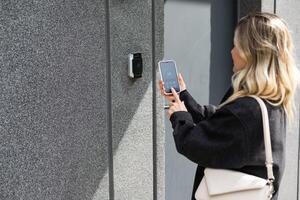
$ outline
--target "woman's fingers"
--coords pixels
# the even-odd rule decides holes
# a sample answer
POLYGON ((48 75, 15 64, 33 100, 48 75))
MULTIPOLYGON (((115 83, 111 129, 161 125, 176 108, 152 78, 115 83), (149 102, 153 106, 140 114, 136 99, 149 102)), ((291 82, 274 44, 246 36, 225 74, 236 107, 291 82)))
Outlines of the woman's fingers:
MULTIPOLYGON (((159 80, 159 84, 161 95, 165 97, 169 102, 175 102, 176 100, 174 95, 168 95, 165 93, 165 89, 163 85, 163 81, 161 80, 159 80)), ((176 92, 175 90, 175 92, 178 97, 178 94, 176 92)))
POLYGON ((182 78, 181 73, 178 73, 178 78, 181 83, 182 78))
POLYGON ((175 102, 175 100, 174 96, 170 95, 166 95, 164 86, 163 85, 163 81, 161 80, 159 80, 159 84, 161 95, 165 97, 169 102, 175 102))
POLYGON ((181 82, 184 82, 183 78, 181 73, 179 73, 179 78, 181 82))
POLYGON ((186 85, 183 78, 181 73, 179 73, 178 76, 179 83, 181 90, 185 90, 186 89, 186 85))
POLYGON ((165 90, 165 89, 163 85, 163 82, 164 81, 160 80, 160 84, 159 82, 161 92, 162 92, 163 95, 165 90))
POLYGON ((161 79, 159 82, 160 90, 162 95, 165 96, 164 92, 163 81, 161 79))
POLYGON ((175 97, 173 96, 166 95, 166 99, 167 98, 169 102, 175 102, 175 97))
POLYGON ((175 89, 172 87, 171 90, 175 100, 175 102, 180 103, 181 101, 175 89))
POLYGON ((159 84, 160 89, 162 89, 163 85, 162 79, 161 81, 160 79, 159 84))
POLYGON ((183 82, 181 73, 179 73, 178 76, 179 83, 182 83, 183 82))

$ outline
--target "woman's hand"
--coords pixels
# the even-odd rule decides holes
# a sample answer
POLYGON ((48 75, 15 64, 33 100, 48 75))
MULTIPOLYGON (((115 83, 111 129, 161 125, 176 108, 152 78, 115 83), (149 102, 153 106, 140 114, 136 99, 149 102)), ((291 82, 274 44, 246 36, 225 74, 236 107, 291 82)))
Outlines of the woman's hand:
POLYGON ((186 85, 181 73, 178 74, 178 78, 180 89, 180 91, 186 90, 186 85))
MULTIPOLYGON (((174 102, 175 100, 174 96, 168 95, 166 95, 164 86, 162 85, 164 84, 162 80, 159 80, 159 85, 162 96, 163 96, 170 102, 174 102)), ((184 90, 186 90, 186 85, 182 76, 180 72, 178 75, 178 80, 180 88, 180 92, 184 90)))
POLYGON ((170 102, 169 104, 170 106, 168 112, 168 116, 170 120, 171 115, 175 112, 180 111, 187 111, 186 107, 185 106, 184 101, 181 101, 179 97, 174 88, 171 88, 171 90, 175 100, 175 102, 170 102))

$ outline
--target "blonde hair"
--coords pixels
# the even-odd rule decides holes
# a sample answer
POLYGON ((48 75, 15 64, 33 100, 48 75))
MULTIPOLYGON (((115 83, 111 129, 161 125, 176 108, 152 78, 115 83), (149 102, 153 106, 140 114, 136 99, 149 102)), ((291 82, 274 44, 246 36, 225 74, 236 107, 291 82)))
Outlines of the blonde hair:
POLYGON ((283 19, 274 14, 262 12, 254 12, 240 19, 235 29, 234 44, 242 58, 246 60, 246 65, 240 70, 234 73, 231 78, 233 89, 233 94, 224 102, 218 106, 219 108, 228 103, 240 97, 251 95, 256 95, 263 99, 264 99, 274 106, 278 106, 282 105, 287 116, 289 123, 294 120, 293 105, 294 107, 293 97, 300 81, 300 73, 295 64, 294 57, 294 49, 291 35, 288 29, 287 24, 283 19))

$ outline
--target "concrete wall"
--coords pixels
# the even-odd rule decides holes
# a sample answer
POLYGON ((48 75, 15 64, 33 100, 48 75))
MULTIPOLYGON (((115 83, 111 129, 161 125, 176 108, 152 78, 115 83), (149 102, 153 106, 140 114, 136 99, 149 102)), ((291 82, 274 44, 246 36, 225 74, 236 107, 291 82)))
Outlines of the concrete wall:
POLYGON ((0 199, 10 200, 21 199, 69 200, 142 199, 164 199, 164 138, 162 100, 157 93, 157 62, 162 58, 163 38, 163 1, 137 0, 130 1, 110 0, 81 0, 57 1, 14 1, 0 2, 0 61, 1 65, 0 82, 1 89, 0 132, 0 199), (127 55, 131 52, 141 52, 144 59, 144 71, 142 79, 132 80, 127 76, 127 55))

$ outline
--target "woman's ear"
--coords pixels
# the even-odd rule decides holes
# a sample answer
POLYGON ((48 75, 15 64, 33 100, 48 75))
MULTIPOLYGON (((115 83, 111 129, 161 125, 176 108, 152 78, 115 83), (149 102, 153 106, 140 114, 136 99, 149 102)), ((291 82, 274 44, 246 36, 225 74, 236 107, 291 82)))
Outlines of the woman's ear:
POLYGON ((239 50, 235 47, 231 50, 231 51, 233 63, 234 63, 234 69, 233 71, 235 72, 245 67, 246 65, 246 61, 241 54, 239 50))

